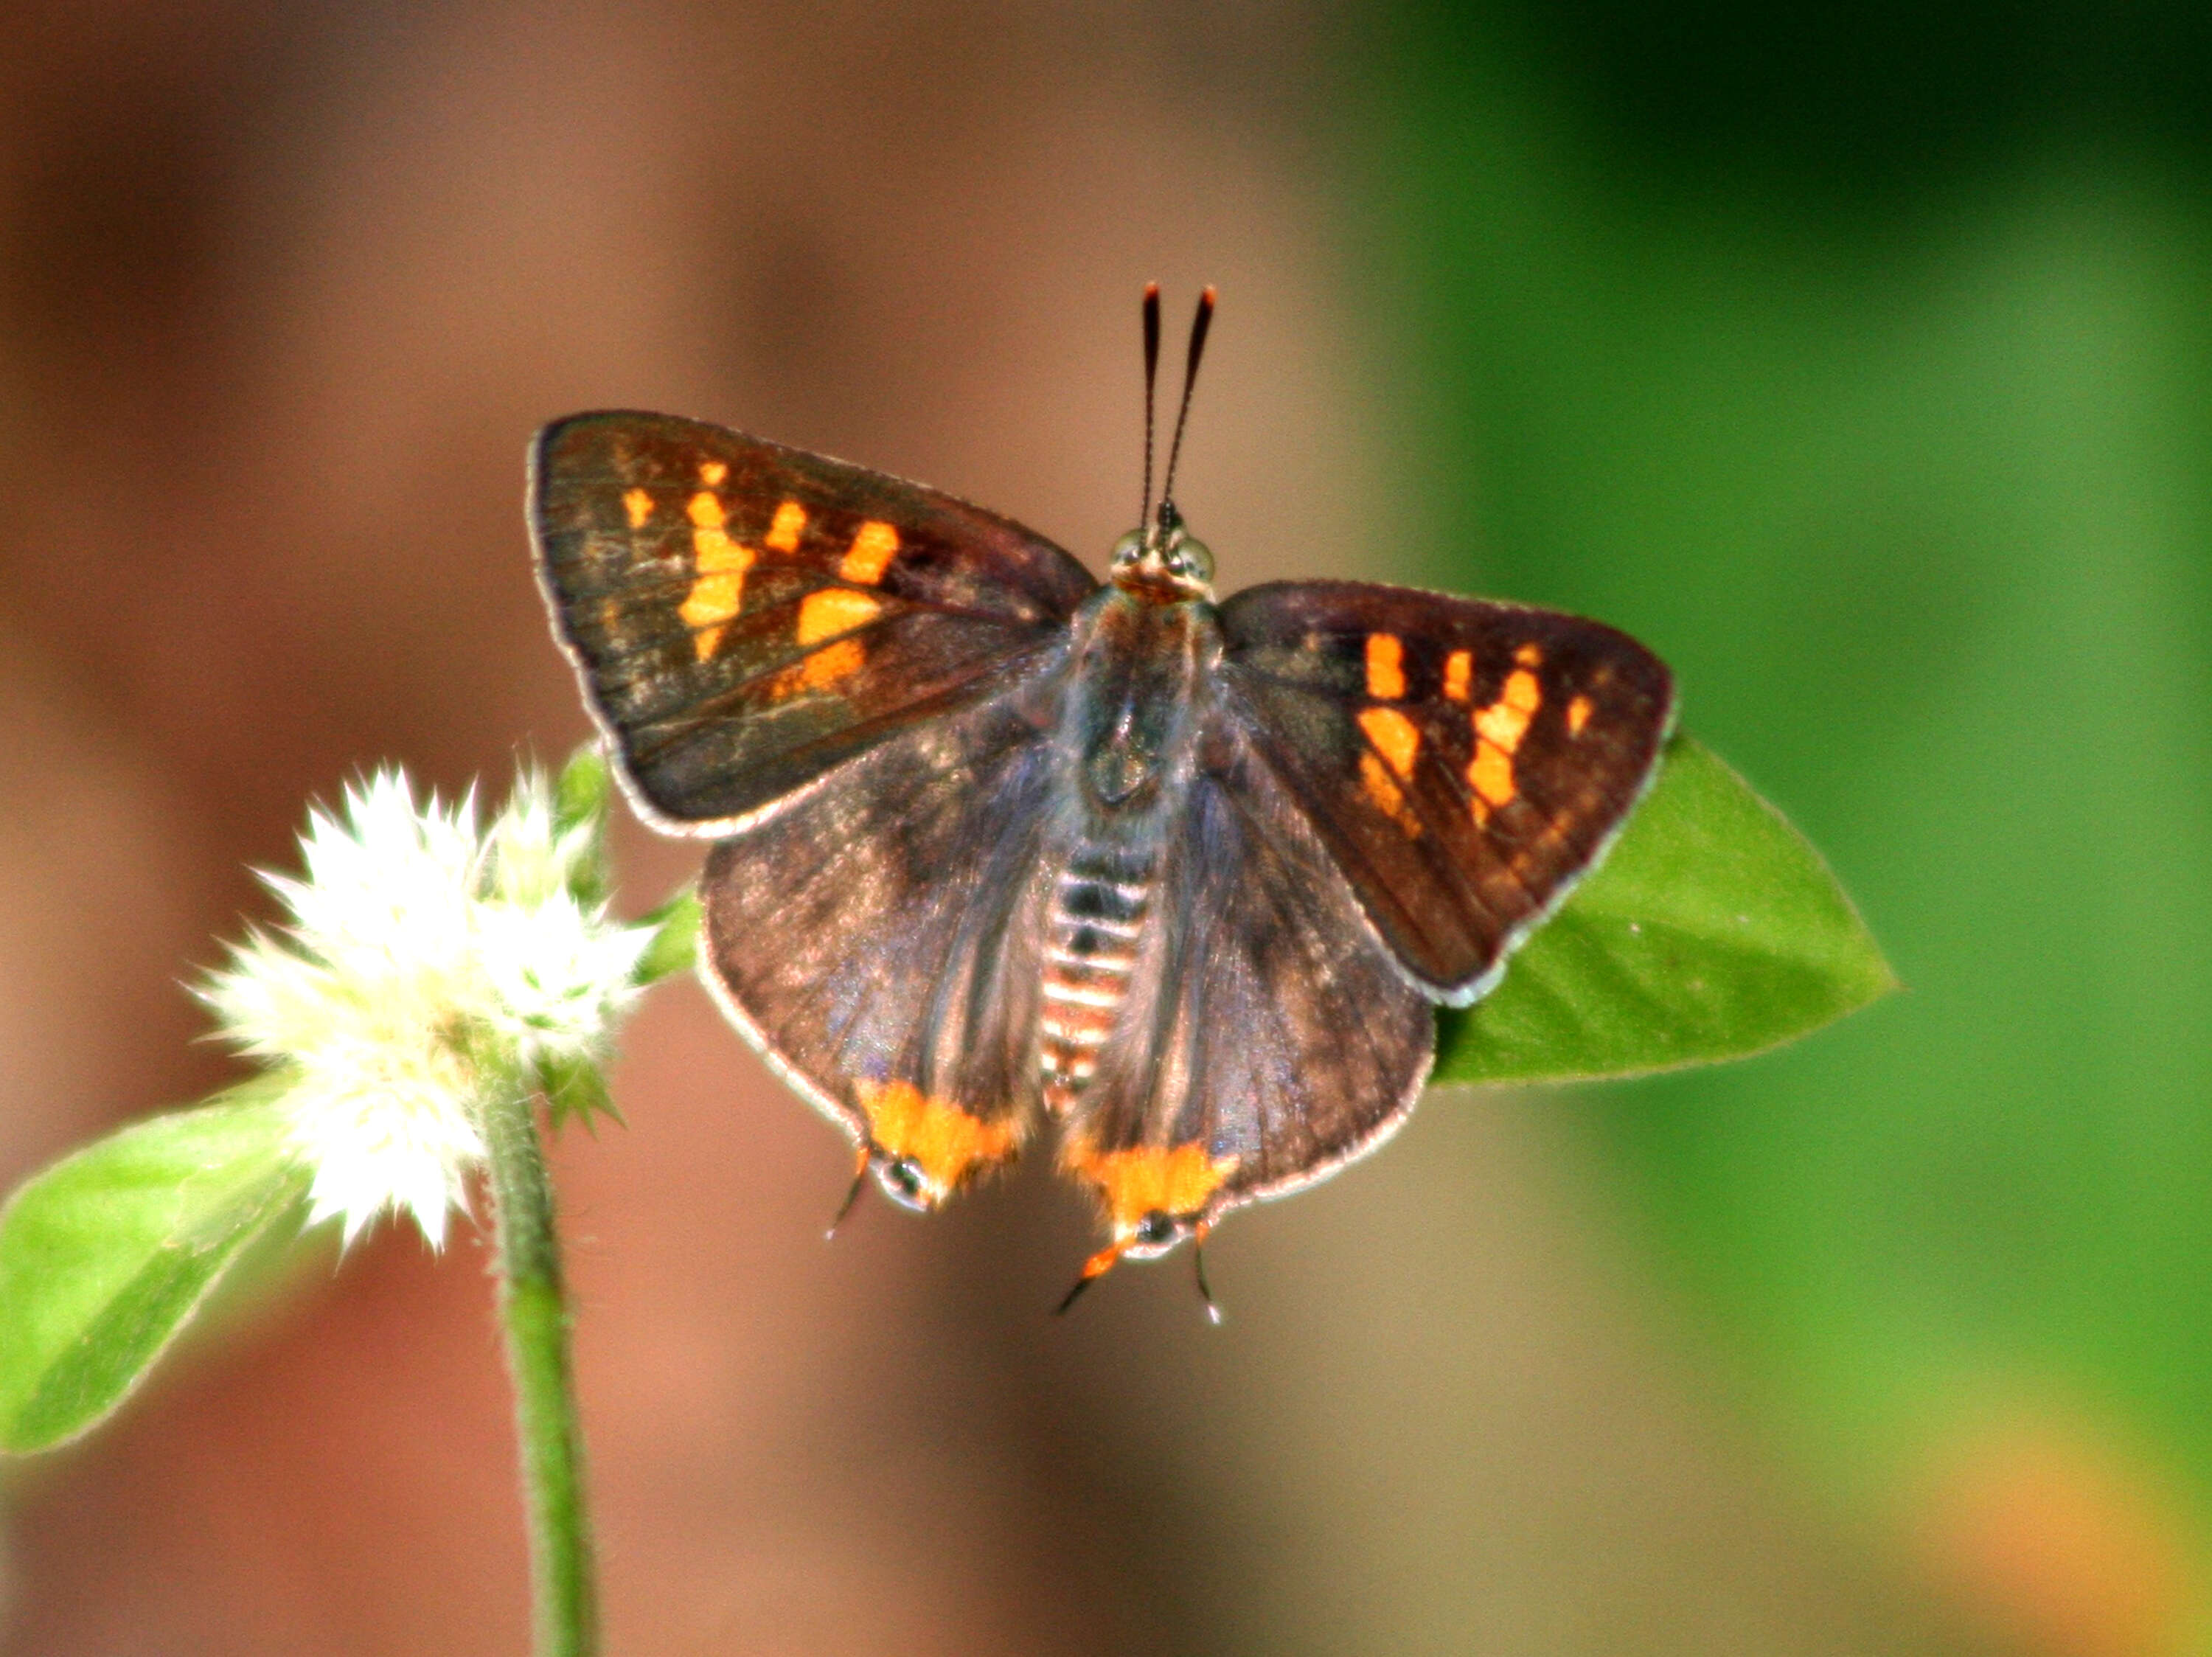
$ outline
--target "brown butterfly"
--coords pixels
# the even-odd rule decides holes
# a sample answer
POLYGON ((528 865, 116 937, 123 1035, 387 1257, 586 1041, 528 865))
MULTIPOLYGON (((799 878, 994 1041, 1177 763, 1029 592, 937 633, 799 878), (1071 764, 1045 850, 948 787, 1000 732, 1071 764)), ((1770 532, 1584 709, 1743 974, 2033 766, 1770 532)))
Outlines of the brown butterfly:
MULTIPOLYGON (((1270 582, 1215 603, 1208 555, 1170 499, 1182 416, 1154 511, 1150 411, 1159 332, 1157 286, 1146 293, 1146 503, 1102 584, 1065 551, 1012 521, 915 484, 695 421, 640 412, 587 412, 549 425, 535 443, 530 502, 540 572, 556 622, 639 813, 658 830, 714 841, 701 883, 705 974, 731 1019, 784 1079, 845 1132, 893 1199, 927 1209, 1013 1156, 1043 1118, 1059 1125, 1060 1167, 1096 1192, 1110 1236, 1077 1288, 1122 1258, 1159 1255, 1240 1204, 1299 1190, 1374 1148, 1412 1111, 1434 1057, 1433 1003, 1468 1004, 1496 984, 1511 953, 1596 863, 1650 781, 1673 713, 1668 670, 1638 642, 1605 625, 1547 611, 1360 582, 1270 582)), ((1207 289, 1191 332, 1183 417, 1213 307, 1207 289)))

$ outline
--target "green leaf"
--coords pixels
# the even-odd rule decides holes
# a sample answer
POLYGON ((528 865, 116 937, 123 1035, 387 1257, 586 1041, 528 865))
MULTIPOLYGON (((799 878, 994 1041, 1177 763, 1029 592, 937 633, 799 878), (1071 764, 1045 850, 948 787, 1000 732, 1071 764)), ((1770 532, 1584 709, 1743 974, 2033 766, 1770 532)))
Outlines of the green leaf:
POLYGON ((655 936, 643 953, 635 972, 636 982, 646 986, 694 965, 702 911, 696 895, 688 890, 675 895, 638 923, 656 928, 655 936))
POLYGON ((257 1079, 200 1108, 151 1118, 85 1148, 34 1177, 0 1211, 0 1450, 19 1453, 51 1447, 87 1431, 120 1404, 231 1264, 276 1221, 297 1212, 311 1176, 288 1152, 281 1096, 290 1080, 280 1073, 257 1079))
POLYGON ((1515 958, 1498 990, 1469 1009, 1442 1014, 1437 1081, 1537 1082, 1624 1075, 1748 1056, 1840 1018, 1896 988, 1896 979, 1864 925, 1818 854, 1793 827, 1706 749, 1680 735, 1670 742, 1659 778, 1606 862, 1515 958))

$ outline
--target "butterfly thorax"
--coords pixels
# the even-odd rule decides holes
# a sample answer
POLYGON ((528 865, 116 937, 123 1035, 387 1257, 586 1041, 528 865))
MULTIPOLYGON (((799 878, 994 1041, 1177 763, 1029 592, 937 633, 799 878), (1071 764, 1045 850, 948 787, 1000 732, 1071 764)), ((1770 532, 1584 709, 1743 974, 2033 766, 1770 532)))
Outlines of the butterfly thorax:
POLYGON ((1039 1050, 1046 1105, 1057 1113, 1066 1110, 1091 1078, 1099 1053, 1114 1033, 1138 968, 1164 848, 1172 843, 1194 769, 1199 707, 1223 647, 1217 612, 1203 596, 1172 600, 1130 591, 1118 582, 1101 589, 1078 615, 1060 745, 1064 845, 1053 886, 1042 973, 1039 1050))

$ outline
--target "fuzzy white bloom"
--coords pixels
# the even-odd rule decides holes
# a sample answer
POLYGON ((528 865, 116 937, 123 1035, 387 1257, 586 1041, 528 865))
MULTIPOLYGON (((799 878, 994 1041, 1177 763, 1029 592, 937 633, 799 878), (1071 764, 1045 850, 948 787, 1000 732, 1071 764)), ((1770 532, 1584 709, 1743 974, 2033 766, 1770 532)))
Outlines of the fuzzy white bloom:
POLYGON ((449 1211, 465 1207, 465 1178, 486 1154, 477 1112, 487 1088, 522 1088, 534 1058, 598 1056, 638 991, 634 976, 651 930, 611 922, 601 905, 580 902, 570 884, 594 849, 592 826, 558 832, 547 780, 526 771, 503 813, 480 835, 472 797, 446 807, 433 796, 419 807, 404 775, 389 769, 347 790, 338 814, 312 811, 302 845, 305 877, 264 876, 291 912, 281 932, 254 932, 198 990, 231 1041, 296 1075, 288 1097, 295 1148, 313 1168, 311 1223, 342 1215, 347 1243, 386 1208, 410 1212, 433 1246, 441 1246, 449 1211))

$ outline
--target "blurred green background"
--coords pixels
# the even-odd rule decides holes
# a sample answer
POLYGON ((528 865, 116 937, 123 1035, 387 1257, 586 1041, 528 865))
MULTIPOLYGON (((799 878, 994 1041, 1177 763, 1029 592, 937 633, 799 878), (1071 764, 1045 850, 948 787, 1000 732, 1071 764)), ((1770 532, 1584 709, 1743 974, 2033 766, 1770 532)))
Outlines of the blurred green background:
MULTIPOLYGON (((1066 4, 575 4, 32 0, 0 76, 0 1179, 228 1075, 177 984, 262 903, 244 866, 285 861, 304 799, 386 758, 453 789, 586 733, 528 576, 519 512, 522 442, 542 420, 589 405, 667 407, 928 479, 1025 520, 1097 564, 1136 506, 1139 286, 1224 295, 1178 492, 1232 587, 1276 576, 1368 574, 1565 606, 1629 628, 1676 667, 1686 723, 1807 830, 1863 906, 1907 988, 1843 1026, 1741 1067, 1556 1094, 1439 1093, 1388 1150, 1310 1194, 1237 1218, 1208 1250, 1227 1325, 1206 1327, 1182 1270, 1121 1272, 1065 1323, 1046 1318, 1091 1238, 1042 1167, 924 1225, 872 1209, 823 1248, 847 1154, 684 988, 655 997, 616 1079, 629 1128, 558 1149, 582 1297, 578 1350, 617 1651, 1929 1653, 2152 1657, 2212 1649, 2212 13, 2199 6, 1066 4)), ((37 1654, 518 1650, 525 1592, 501 1380, 474 1242, 436 1259, 390 1230, 228 1344, 204 1343, 93 1443, 7 1475, 0 1648, 37 1654)), ((636 909, 692 872, 696 851, 629 837, 620 848, 636 909)))
POLYGON ((1398 20, 1373 104, 1376 169, 1364 221, 1404 301, 1389 336, 1417 390, 1397 422, 1426 549, 1407 570, 1627 620, 1668 651, 1686 683, 1686 721, 1781 802, 1840 868, 1908 987, 1902 998, 1769 1063, 1581 1093, 1565 1101, 1698 1301, 1759 1419, 1839 1502, 1889 1527, 2024 1640, 2084 1652, 2203 1649, 2207 1499, 2212 1489, 2212 15, 2200 7, 1595 4, 1524 9, 1429 8, 1398 20))

